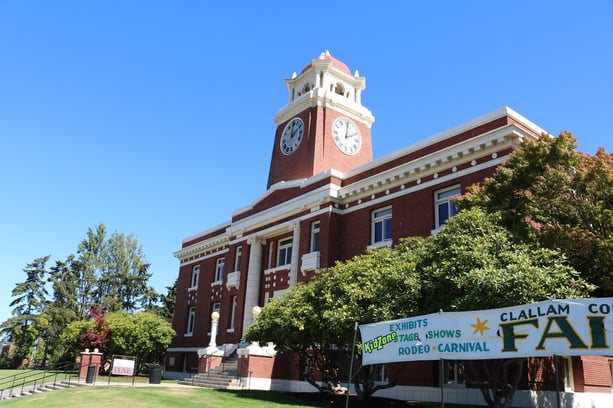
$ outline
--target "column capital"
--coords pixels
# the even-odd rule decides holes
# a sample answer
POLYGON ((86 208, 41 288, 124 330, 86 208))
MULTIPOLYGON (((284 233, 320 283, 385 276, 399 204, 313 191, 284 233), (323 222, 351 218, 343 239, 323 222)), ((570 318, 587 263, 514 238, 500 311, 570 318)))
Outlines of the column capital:
POLYGON ((248 245, 253 246, 251 245, 257 244, 264 245, 266 244, 266 240, 263 237, 255 235, 250 237, 247 240, 248 245))

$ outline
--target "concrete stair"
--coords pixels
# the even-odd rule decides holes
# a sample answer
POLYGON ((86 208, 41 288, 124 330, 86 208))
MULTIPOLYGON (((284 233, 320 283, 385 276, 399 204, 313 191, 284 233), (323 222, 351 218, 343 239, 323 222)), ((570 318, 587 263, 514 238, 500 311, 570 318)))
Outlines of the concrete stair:
POLYGON ((237 357, 231 357, 224 360, 222 365, 213 369, 206 373, 200 373, 177 382, 180 384, 215 389, 233 390, 242 389, 240 381, 238 377, 237 368, 238 361, 237 357))
POLYGON ((23 387, 19 386, 12 389, 4 389, 0 400, 15 398, 39 393, 55 391, 56 390, 75 387, 81 385, 83 385, 72 382, 61 381, 61 382, 52 383, 36 385, 37 386, 30 385, 23 387))

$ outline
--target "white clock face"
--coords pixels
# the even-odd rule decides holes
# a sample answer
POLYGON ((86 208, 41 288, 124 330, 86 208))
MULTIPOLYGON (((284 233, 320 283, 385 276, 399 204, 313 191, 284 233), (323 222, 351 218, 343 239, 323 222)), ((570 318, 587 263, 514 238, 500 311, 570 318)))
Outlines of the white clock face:
POLYGON ((285 155, 289 155, 293 153, 298 147, 303 139, 304 131, 304 125, 303 121, 299 118, 293 118, 289 123, 284 130, 280 142, 280 146, 281 152, 285 155))
POLYGON ((345 154, 352 155, 358 153, 361 147, 362 141, 361 135, 356 125, 348 119, 344 118, 340 118, 335 120, 332 126, 332 136, 337 147, 345 154))

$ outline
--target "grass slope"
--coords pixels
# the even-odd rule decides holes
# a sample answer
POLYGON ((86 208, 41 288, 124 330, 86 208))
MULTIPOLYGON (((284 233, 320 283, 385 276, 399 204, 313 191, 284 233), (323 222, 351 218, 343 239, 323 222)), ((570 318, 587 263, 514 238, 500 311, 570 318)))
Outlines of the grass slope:
POLYGON ((67 408, 93 406, 100 408, 112 407, 147 408, 177 407, 246 408, 254 407, 291 408, 322 407, 328 404, 309 404, 295 396, 275 392, 263 391, 239 391, 233 392, 196 388, 148 387, 108 386, 88 386, 26 396, 0 402, 3 408, 34 406, 38 408, 57 407, 67 408))

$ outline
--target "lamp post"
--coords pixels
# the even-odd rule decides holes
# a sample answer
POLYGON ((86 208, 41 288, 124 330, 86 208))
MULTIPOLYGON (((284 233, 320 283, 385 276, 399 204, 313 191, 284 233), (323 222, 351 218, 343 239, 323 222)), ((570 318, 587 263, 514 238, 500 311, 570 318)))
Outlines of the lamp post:
POLYGON ((209 345, 209 347, 216 347, 216 338, 218 330, 219 318, 220 317, 218 312, 215 311, 211 313, 212 324, 211 325, 211 339, 209 345))

